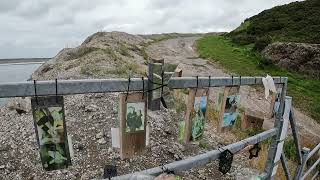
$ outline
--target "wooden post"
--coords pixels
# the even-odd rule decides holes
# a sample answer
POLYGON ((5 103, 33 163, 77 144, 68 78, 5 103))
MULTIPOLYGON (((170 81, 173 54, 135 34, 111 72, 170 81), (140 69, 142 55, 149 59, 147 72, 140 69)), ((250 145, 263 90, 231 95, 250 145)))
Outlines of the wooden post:
POLYGON ((174 77, 182 77, 182 71, 183 73, 182 69, 179 69, 177 68, 174 73, 174 77))
MULTIPOLYGON (((173 76, 176 77, 182 77, 182 69, 176 69, 173 76)), ((174 97, 178 97, 180 95, 178 95, 180 91, 179 89, 175 89, 173 90, 174 94, 174 97)))
MULTIPOLYGON (((197 89, 193 88, 189 90, 188 100, 186 116, 185 117, 185 126, 184 143, 187 144, 191 141, 190 140, 192 132, 192 115, 194 112, 194 108, 195 98, 198 97, 205 96, 207 97, 206 101, 206 108, 207 110, 208 102, 209 93, 208 89, 197 89)), ((205 118, 206 120, 206 115, 205 118)))
MULTIPOLYGON (((150 81, 148 83, 148 89, 150 90, 155 88, 155 86, 157 87, 160 85, 155 85, 151 82, 156 82, 156 77, 154 76, 159 75, 161 78, 161 75, 164 63, 164 59, 151 59, 151 63, 149 63, 148 68, 148 77, 150 81)), ((148 109, 153 110, 151 111, 160 110, 160 98, 158 97, 155 98, 154 95, 157 93, 161 94, 160 93, 160 89, 148 93, 148 109)), ((158 83, 160 83, 159 81, 158 83)))
POLYGON ((147 101, 146 93, 143 97, 143 93, 132 93, 128 94, 124 93, 120 95, 119 111, 120 125, 120 155, 121 159, 128 158, 136 154, 142 154, 146 146, 146 128, 147 106, 147 101), (142 125, 138 128, 131 128, 131 124, 128 120, 132 117, 127 112, 127 110, 132 107, 134 107, 135 115, 142 115, 142 125), (140 105, 134 105, 138 103, 140 105), (126 100, 126 95, 127 97, 127 103, 126 100))
POLYGON ((159 63, 164 64, 164 58, 151 58, 151 62, 154 63, 159 63))
MULTIPOLYGON (((224 126, 224 115, 226 108, 227 100, 228 96, 233 95, 239 94, 240 86, 226 86, 224 90, 224 96, 221 105, 221 111, 220 109, 218 128, 217 127, 218 132, 224 132, 226 130, 232 128, 229 126, 224 126)), ((235 111, 237 111, 237 107, 236 107, 235 111)), ((237 102, 240 103, 240 102, 241 101, 237 102)), ((236 105, 239 106, 239 105, 240 104, 236 105)))

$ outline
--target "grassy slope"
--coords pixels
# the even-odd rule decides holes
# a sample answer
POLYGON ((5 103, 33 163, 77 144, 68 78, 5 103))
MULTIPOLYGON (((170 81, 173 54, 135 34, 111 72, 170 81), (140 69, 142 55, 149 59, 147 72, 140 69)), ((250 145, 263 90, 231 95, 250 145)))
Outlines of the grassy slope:
POLYGON ((242 23, 240 27, 231 32, 229 35, 234 41, 239 43, 246 44, 254 43, 257 39, 265 36, 270 37, 272 41, 283 41, 313 43, 320 43, 320 0, 307 0, 300 2, 294 2, 286 5, 280 6, 275 7, 271 9, 263 11, 257 15, 247 19, 246 21, 242 23))
POLYGON ((237 45, 231 42, 232 41, 221 36, 207 36, 197 41, 196 47, 201 58, 211 59, 221 64, 224 68, 232 73, 239 75, 246 76, 264 76, 268 73, 272 76, 286 76, 289 78, 288 91, 289 96, 293 96, 294 105, 299 108, 308 113, 312 117, 320 123, 320 80, 313 80, 304 78, 303 76, 296 73, 292 73, 285 70, 283 70, 271 65, 267 66, 258 66, 262 58, 252 52, 252 46, 243 46, 237 45))

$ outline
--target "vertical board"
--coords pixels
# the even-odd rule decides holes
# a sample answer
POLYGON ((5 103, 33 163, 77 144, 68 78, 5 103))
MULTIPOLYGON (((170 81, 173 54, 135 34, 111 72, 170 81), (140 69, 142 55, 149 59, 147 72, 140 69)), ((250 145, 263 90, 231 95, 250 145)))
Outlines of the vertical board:
POLYGON ((112 145, 112 148, 120 148, 120 142, 119 135, 120 137, 119 132, 119 128, 111 128, 112 145))
POLYGON ((42 97, 32 98, 31 101, 35 128, 37 140, 39 146, 40 152, 40 156, 43 166, 45 170, 55 170, 59 169, 66 168, 71 164, 71 160, 69 148, 68 139, 66 128, 64 106, 63 96, 50 96, 48 97, 42 97))
POLYGON ((278 111, 280 103, 280 100, 282 88, 277 85, 276 84, 277 93, 275 93, 271 92, 271 97, 270 108, 268 114, 268 118, 273 118, 276 112, 278 111))
POLYGON ((144 150, 146 146, 146 127, 147 105, 147 98, 146 93, 143 97, 143 93, 130 93, 128 94, 124 93, 120 95, 119 111, 120 129, 120 155, 121 159, 129 158, 136 154, 141 154, 144 150), (127 95, 127 101, 125 100, 127 95))
POLYGON ((154 62, 148 64, 148 76, 149 80, 148 87, 149 90, 153 89, 156 89, 156 90, 151 91, 153 92, 148 93, 148 108, 153 111, 156 110, 160 110, 160 97, 161 89, 158 89, 155 88, 159 88, 162 81, 161 75, 162 73, 164 60, 160 60, 158 61, 153 59, 152 61, 154 62), (160 62, 162 63, 155 63, 157 62, 161 61, 160 62))
POLYGON ((219 118, 219 124, 218 131, 220 132, 230 128, 234 125, 239 115, 239 111, 238 109, 240 105, 240 93, 239 95, 240 86, 234 86, 230 87, 225 87, 223 99, 222 100, 220 113, 219 118))
POLYGON ((185 119, 184 141, 186 144, 189 143, 190 139, 195 140, 197 140, 202 134, 204 130, 204 126, 206 117, 207 103, 209 95, 209 93, 208 89, 190 89, 189 91, 187 109, 185 119))
POLYGON ((277 171, 277 169, 281 155, 283 151, 284 142, 287 135, 288 128, 289 122, 289 117, 291 109, 292 100, 291 97, 286 97, 285 102, 285 108, 283 116, 283 120, 281 128, 280 136, 278 142, 277 148, 274 160, 275 167, 274 165, 273 171, 271 176, 273 177, 277 171))

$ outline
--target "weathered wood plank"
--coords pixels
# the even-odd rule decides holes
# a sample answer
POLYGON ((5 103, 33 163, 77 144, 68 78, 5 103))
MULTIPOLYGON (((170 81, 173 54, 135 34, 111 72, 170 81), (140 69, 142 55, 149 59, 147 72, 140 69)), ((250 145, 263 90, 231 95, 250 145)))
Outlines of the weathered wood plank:
POLYGON ((130 93, 132 94, 128 94, 127 101, 126 103, 126 94, 120 94, 119 110, 120 132, 120 155, 121 159, 129 158, 130 157, 136 154, 142 154, 146 146, 146 126, 147 108, 147 104, 146 102, 147 98, 146 94, 142 97, 143 93, 130 93), (132 101, 132 103, 143 102, 145 106, 144 109, 144 117, 143 121, 144 125, 144 129, 134 132, 126 132, 127 107, 127 103, 131 103, 132 101))
MULTIPOLYGON (((207 102, 208 100, 208 89, 190 89, 189 92, 188 99, 187 110, 185 118, 185 130, 184 139, 184 143, 189 143, 191 137, 192 129, 192 116, 191 116, 194 111, 194 107, 195 99, 196 97, 207 96, 207 102)), ((207 107, 206 108, 207 110, 207 107)))

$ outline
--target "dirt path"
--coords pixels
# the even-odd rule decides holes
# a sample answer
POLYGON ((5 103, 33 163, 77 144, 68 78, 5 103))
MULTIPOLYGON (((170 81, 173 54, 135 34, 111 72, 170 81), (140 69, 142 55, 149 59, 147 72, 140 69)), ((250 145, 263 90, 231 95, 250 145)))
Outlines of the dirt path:
MULTIPOLYGON (((157 58, 161 57, 165 59, 165 62, 170 63, 179 64, 179 68, 183 70, 183 76, 207 76, 211 75, 213 77, 226 76, 230 76, 222 68, 212 62, 198 57, 193 48, 195 41, 201 37, 182 37, 180 38, 171 39, 155 43, 148 47, 147 51, 150 56, 157 58)), ((255 111, 259 111, 267 115, 270 105, 269 100, 265 100, 263 92, 259 92, 255 89, 247 86, 242 86, 240 91, 241 95, 241 106, 255 111)), ((320 125, 316 121, 309 117, 305 115, 297 109, 294 109, 299 129, 301 135, 308 138, 313 138, 312 142, 319 143, 320 141, 320 125)), ((264 125, 266 129, 273 127, 273 120, 268 118, 264 125)))

